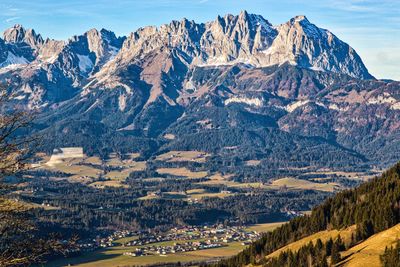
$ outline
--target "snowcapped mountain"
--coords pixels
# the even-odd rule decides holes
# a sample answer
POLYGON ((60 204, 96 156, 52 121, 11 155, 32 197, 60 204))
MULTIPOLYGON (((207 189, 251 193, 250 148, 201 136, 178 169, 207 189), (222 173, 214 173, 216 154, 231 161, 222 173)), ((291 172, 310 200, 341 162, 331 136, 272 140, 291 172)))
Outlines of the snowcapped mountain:
POLYGON ((157 27, 152 26, 141 28, 128 36, 117 56, 108 62, 91 80, 85 88, 85 93, 92 88, 136 87, 127 77, 133 74, 130 69, 138 67, 143 69, 141 73, 137 79, 142 80, 151 85, 149 97, 146 101, 146 106, 160 97, 171 105, 187 103, 189 98, 194 99, 202 93, 187 94, 189 87, 193 87, 189 77, 184 73, 189 73, 197 67, 212 67, 233 66, 239 64, 244 64, 251 68, 257 68, 277 66, 288 64, 317 71, 337 73, 360 79, 372 79, 361 59, 351 47, 326 30, 321 29, 311 23, 303 16, 298 16, 283 24, 276 26, 272 25, 260 15, 249 14, 245 10, 236 16, 228 14, 223 17, 218 16, 216 20, 203 24, 199 24, 185 19, 157 27))
POLYGON ((228 15, 222 17, 218 16, 216 20, 205 24, 200 24, 184 19, 180 21, 174 21, 167 25, 163 25, 159 27, 145 27, 133 33, 128 37, 118 58, 115 62, 127 64, 132 61, 134 62, 143 58, 150 53, 165 51, 176 53, 184 64, 194 66, 234 65, 240 63, 248 64, 257 67, 265 67, 287 63, 316 70, 346 74, 355 78, 366 79, 372 78, 357 53, 348 45, 340 40, 333 34, 327 30, 321 29, 309 22, 305 16, 298 16, 283 24, 277 26, 273 26, 261 16, 250 14, 243 10, 238 16, 228 15))
POLYGON ((266 166, 278 168, 292 164, 294 168, 313 163, 316 167, 330 164, 343 167, 393 163, 400 158, 396 151, 400 150, 400 126, 397 119, 400 114, 400 83, 392 81, 377 81, 368 71, 354 49, 327 30, 319 28, 303 16, 297 16, 282 24, 274 26, 261 16, 242 12, 238 15, 226 15, 206 23, 198 23, 185 19, 157 27, 151 26, 141 28, 126 37, 117 37, 111 31, 94 29, 65 41, 44 39, 33 31, 17 25, 5 32, 4 39, 0 39, 0 80, 7 83, 15 95, 15 103, 40 111, 36 130, 49 137, 48 148, 70 146, 83 146, 86 151, 102 152, 117 149, 124 151, 138 150, 148 154, 167 149, 184 150, 205 150, 234 162, 247 159, 265 160, 266 166))
POLYGON ((91 75, 99 70, 103 65, 117 54, 125 38, 123 37, 116 37, 114 33, 103 29, 100 31, 93 29, 79 36, 74 36, 66 41, 60 41, 47 39, 45 40, 32 29, 25 29, 20 25, 16 25, 4 32, 4 41, 0 39, 0 61, 2 60, 0 72, 1 79, 7 82, 17 94, 18 99, 24 101, 29 108, 42 108, 70 98, 81 89, 78 88, 86 84, 87 80, 91 75))
POLYGON ((25 29, 22 25, 16 24, 15 26, 6 30, 3 35, 3 38, 5 42, 13 44, 20 46, 26 46, 26 45, 32 48, 37 50, 38 49, 43 45, 44 41, 40 34, 36 34, 36 32, 32 29, 25 29))
MULTIPOLYGON (((110 31, 93 29, 79 36, 74 36, 67 41, 45 40, 32 29, 25 29, 19 24, 5 31, 0 46, 0 73, 7 77, 17 71, 21 74, 20 81, 14 81, 15 88, 23 88, 24 92, 35 91, 31 107, 48 105, 54 100, 43 98, 50 84, 64 89, 56 93, 58 100, 64 100, 83 88, 108 87, 113 88, 122 84, 127 70, 132 66, 139 66, 144 68, 142 78, 152 85, 151 98, 146 102, 150 103, 160 96, 172 104, 176 100, 163 90, 162 73, 170 73, 177 91, 184 79, 182 74, 197 67, 214 67, 228 65, 246 64, 250 67, 257 68, 288 64, 317 71, 337 73, 360 79, 372 79, 361 59, 353 49, 327 30, 321 29, 311 23, 303 16, 298 16, 281 25, 274 26, 261 16, 243 12, 236 16, 228 14, 223 17, 218 16, 214 21, 199 24, 185 19, 157 27, 152 26, 141 28, 126 37, 117 37, 110 31)), ((191 83, 186 79, 186 85, 191 83)))

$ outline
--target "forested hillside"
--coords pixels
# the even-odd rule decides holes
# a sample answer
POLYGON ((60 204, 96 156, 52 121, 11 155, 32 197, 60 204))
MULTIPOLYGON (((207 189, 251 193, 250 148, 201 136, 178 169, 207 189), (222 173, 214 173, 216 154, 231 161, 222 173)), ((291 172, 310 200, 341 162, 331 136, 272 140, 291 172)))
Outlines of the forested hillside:
MULTIPOLYGON (((322 204, 314 208, 311 215, 296 218, 272 232, 267 233, 261 239, 233 258, 219 262, 217 266, 239 266, 251 263, 266 266, 307 266, 328 266, 328 261, 333 264, 341 260, 339 252, 364 240, 374 234, 387 229, 400 222, 400 162, 387 171, 383 175, 361 185, 355 189, 343 191, 328 199, 322 204), (282 252, 277 258, 265 257, 278 249, 292 242, 323 230, 336 229, 342 229, 356 224, 356 230, 349 243, 345 245, 340 238, 323 243, 319 241, 315 244, 311 243, 303 247, 296 252, 282 252)), ((382 258, 385 263, 392 257, 393 250, 388 250, 382 258)))

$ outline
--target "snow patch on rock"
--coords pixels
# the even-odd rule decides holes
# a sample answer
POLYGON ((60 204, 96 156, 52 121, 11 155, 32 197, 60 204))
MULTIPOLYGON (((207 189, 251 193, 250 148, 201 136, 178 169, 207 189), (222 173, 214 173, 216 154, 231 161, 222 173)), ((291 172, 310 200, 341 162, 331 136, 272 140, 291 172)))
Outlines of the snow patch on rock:
POLYGON ((191 90, 196 91, 196 88, 192 81, 193 80, 188 80, 190 81, 186 82, 185 87, 186 90, 191 90))
POLYGON ((309 103, 309 100, 299 100, 301 101, 297 101, 286 106, 286 110, 290 113, 297 109, 298 108, 305 105, 309 103))
POLYGON ((86 72, 90 71, 93 67, 94 65, 91 59, 87 55, 83 55, 77 54, 79 61, 79 68, 81 72, 86 72))
POLYGON ((20 96, 15 96, 14 99, 18 100, 22 100, 26 98, 26 95, 18 95, 20 96))
POLYGON ((124 111, 126 107, 126 95, 122 94, 119 97, 119 109, 120 111, 124 111))
POLYGON ((243 103, 248 105, 257 106, 255 107, 260 107, 263 105, 263 101, 261 99, 255 98, 237 97, 231 97, 233 98, 226 99, 224 102, 225 105, 229 105, 231 103, 243 103))
POLYGON ((341 107, 339 106, 335 103, 331 103, 330 105, 329 103, 328 109, 333 110, 339 111, 343 111, 344 112, 349 110, 349 109, 348 105, 347 107, 341 107))
POLYGON ((391 106, 392 111, 393 110, 400 110, 400 102, 398 102, 394 104, 391 106))
POLYGON ((119 50, 118 48, 113 46, 109 46, 110 50, 109 49, 110 57, 109 59, 111 60, 114 59, 117 54, 118 54, 119 50))
POLYGON ((16 68, 20 65, 25 65, 29 63, 29 61, 25 58, 22 56, 17 56, 12 53, 13 52, 8 51, 8 54, 6 59, 2 64, 1 62, 0 67, 6 67, 11 68, 11 69, 15 67, 16 68))
POLYGON ((380 96, 370 98, 367 102, 369 104, 393 104, 397 102, 397 100, 391 96, 387 94, 383 95, 378 95, 380 96))

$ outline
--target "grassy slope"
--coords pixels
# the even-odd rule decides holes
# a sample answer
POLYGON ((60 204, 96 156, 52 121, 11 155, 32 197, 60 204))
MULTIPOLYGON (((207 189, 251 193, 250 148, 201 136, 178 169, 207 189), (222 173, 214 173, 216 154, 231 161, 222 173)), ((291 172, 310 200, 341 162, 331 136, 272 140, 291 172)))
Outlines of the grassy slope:
POLYGON ((396 241, 400 238, 400 224, 398 224, 393 227, 372 236, 363 242, 351 248, 345 252, 341 254, 345 259, 340 266, 353 267, 380 266, 380 260, 379 256, 383 254, 386 247, 391 247, 389 246, 395 245, 396 241))
MULTIPOLYGON (((385 248, 394 245, 400 237, 400 224, 393 227, 372 236, 366 240, 350 248, 346 251, 341 253, 341 257, 345 259, 337 266, 350 267, 380 266, 381 266, 380 257, 384 252, 385 248)), ((330 238, 335 239, 340 234, 345 242, 349 241, 352 232, 355 232, 355 225, 346 229, 338 231, 339 230, 322 231, 292 243, 268 255, 267 257, 277 257, 281 252, 289 250, 296 251, 301 247, 308 244, 310 241, 315 242, 319 238, 324 242, 330 238)))
POLYGON ((267 256, 268 257, 275 257, 279 256, 280 253, 284 251, 291 250, 294 252, 298 251, 301 247, 307 245, 311 240, 314 244, 317 240, 317 239, 321 239, 323 243, 327 241, 331 238, 334 240, 338 237, 339 233, 344 242, 348 242, 351 238, 351 234, 355 232, 356 228, 355 226, 352 226, 342 230, 327 230, 319 232, 299 240, 291 243, 275 251, 267 256))

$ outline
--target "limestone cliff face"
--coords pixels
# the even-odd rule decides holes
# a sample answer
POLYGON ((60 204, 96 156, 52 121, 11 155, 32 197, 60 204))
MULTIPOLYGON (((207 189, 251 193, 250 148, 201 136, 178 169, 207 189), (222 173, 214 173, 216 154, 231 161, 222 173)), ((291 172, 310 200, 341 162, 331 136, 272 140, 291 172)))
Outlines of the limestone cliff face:
POLYGON ((16 24, 16 25, 6 30, 3 35, 3 39, 8 43, 24 43, 35 49, 39 49, 38 48, 43 45, 44 41, 40 34, 36 34, 36 32, 32 29, 25 29, 22 25, 16 24))
POLYGON ((66 41, 51 40, 49 39, 43 40, 43 38, 32 29, 25 29, 20 25, 16 25, 4 32, 4 41, 0 38, 0 75, 2 80, 10 83, 14 90, 21 94, 19 97, 29 108, 35 108, 46 107, 59 101, 62 101, 69 98, 77 92, 86 84, 91 75, 99 71, 104 64, 114 58, 119 51, 125 38, 123 37, 116 37, 114 33, 103 29, 99 31, 95 29, 90 30, 82 35, 74 36, 66 41))
POLYGON ((288 63, 320 71, 327 71, 345 74, 355 78, 366 79, 373 78, 368 72, 362 61, 355 51, 348 45, 340 40, 333 34, 327 30, 321 29, 313 24, 304 16, 296 16, 286 23, 276 26, 272 25, 260 15, 249 14, 244 10, 238 16, 228 15, 222 17, 218 16, 216 20, 205 24, 199 24, 185 19, 181 21, 174 21, 169 24, 158 27, 147 27, 140 29, 129 36, 123 47, 119 56, 115 59, 115 63, 121 63, 125 65, 132 61, 136 62, 148 54, 163 50, 177 50, 185 64, 196 66, 210 66, 243 63, 258 67, 264 67, 288 63))

